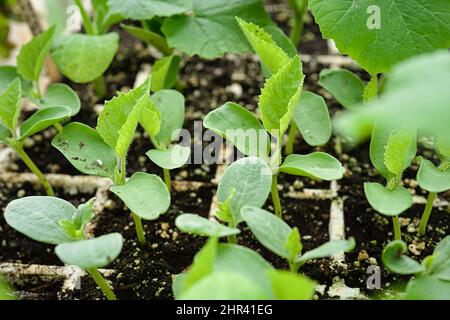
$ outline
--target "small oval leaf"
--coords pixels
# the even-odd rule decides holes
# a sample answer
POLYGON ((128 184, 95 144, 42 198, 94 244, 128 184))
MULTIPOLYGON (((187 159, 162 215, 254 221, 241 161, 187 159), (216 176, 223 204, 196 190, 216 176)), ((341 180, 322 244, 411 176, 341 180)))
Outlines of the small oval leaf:
POLYGON ((202 236, 213 237, 224 237, 232 235, 239 234, 240 230, 236 228, 231 228, 210 220, 194 214, 182 214, 176 218, 175 223, 178 228, 183 232, 190 233, 202 236))
POLYGON ((421 163, 419 170, 417 174, 417 180, 421 188, 430 192, 440 193, 450 189, 450 170, 442 171, 435 167, 431 161, 422 158, 421 163))
POLYGON ((166 150, 162 150, 152 149, 145 154, 156 164, 160 167, 166 169, 172 170, 173 169, 182 167, 189 159, 190 153, 190 147, 187 147, 179 145, 172 145, 166 150))
POLYGON ((80 111, 81 103, 79 98, 77 94, 66 84, 57 83, 49 86, 42 100, 37 103, 42 108, 50 107, 55 106, 63 106, 67 107, 71 109, 71 116, 75 115, 80 111))
POLYGON ((364 186, 365 195, 368 200, 370 205, 378 212, 385 215, 390 216, 396 216, 400 214, 412 206, 413 202, 412 197, 408 190, 401 186, 397 186, 394 190, 389 190, 382 185, 378 183, 365 183, 364 186))
POLYGON ((23 123, 20 129, 21 139, 28 137, 40 132, 56 123, 66 119, 70 118, 71 114, 71 110, 67 107, 63 106, 54 106, 52 107, 44 108, 37 111, 25 121, 23 123))
POLYGON ((425 267, 418 262, 404 255, 407 251, 406 244, 400 240, 396 240, 389 243, 383 250, 382 255, 382 259, 383 263, 387 269, 394 273, 404 275, 413 274, 417 274, 421 273, 425 271, 425 267))
POLYGON ((341 163, 337 159, 330 155, 322 152, 315 152, 307 155, 301 155, 293 154, 288 156, 280 167, 280 172, 288 173, 288 174, 308 177, 314 179, 326 180, 327 181, 342 179, 345 170, 341 163))

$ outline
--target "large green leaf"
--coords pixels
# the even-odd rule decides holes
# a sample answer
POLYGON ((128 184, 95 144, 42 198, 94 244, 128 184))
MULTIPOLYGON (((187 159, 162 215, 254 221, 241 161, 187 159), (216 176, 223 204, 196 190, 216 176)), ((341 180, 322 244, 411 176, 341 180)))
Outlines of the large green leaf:
POLYGON ((327 153, 319 152, 315 152, 307 155, 301 155, 293 154, 288 156, 280 167, 280 172, 287 173, 292 175, 305 176, 314 179, 326 180, 326 181, 342 179, 345 169, 337 159, 327 153))
POLYGON ((38 103, 39 106, 43 108, 54 106, 63 106, 67 107, 71 109, 71 116, 75 115, 79 112, 81 107, 81 103, 79 98, 77 94, 66 84, 57 83, 49 86, 43 98, 38 103))
MULTIPOLYGON (((241 210, 241 215, 249 227, 253 234, 263 246, 267 248, 281 257, 289 260, 293 257, 286 247, 292 229, 281 219, 272 213, 257 207, 245 206, 241 210)), ((297 251, 294 256, 299 253, 297 251)))
POLYGON ((279 137, 287 130, 293 115, 294 109, 300 96, 303 84, 304 74, 303 76, 301 62, 299 56, 294 56, 289 63, 282 67, 279 71, 266 81, 265 85, 261 92, 259 104, 260 111, 263 124, 268 132, 272 132, 272 130, 278 131, 279 137))
POLYGON ((247 22, 239 18, 237 18, 238 23, 242 31, 246 37, 253 49, 259 56, 262 62, 269 70, 271 74, 275 74, 284 66, 289 63, 290 58, 284 51, 282 48, 280 48, 272 38, 270 34, 266 32, 263 28, 250 22, 247 22))
POLYGON ((389 190, 382 185, 378 183, 364 183, 364 189, 366 197, 372 207, 378 212, 385 215, 392 216, 396 216, 400 214, 412 206, 413 202, 411 194, 409 193, 407 189, 401 186, 397 186, 394 190, 389 190))
POLYGON ((60 71, 71 80, 78 83, 85 83, 90 82, 100 77, 107 69, 113 60, 119 45, 119 38, 118 34, 113 32, 105 35, 97 35, 75 34, 66 36, 62 36, 56 39, 51 50, 51 54, 60 71))
POLYGON ((100 136, 97 131, 81 123, 74 122, 65 126, 62 132, 55 136, 51 144, 60 151, 75 168, 83 173, 103 177, 107 177, 114 181, 115 175, 115 170, 117 163, 116 156, 114 150, 107 144, 103 140, 100 136))
POLYGON ((435 167, 431 161, 422 158, 421 163, 419 170, 417 174, 417 180, 421 188, 428 191, 438 193, 443 192, 450 189, 450 170, 442 171, 435 167))
POLYGON ((303 92, 294 109, 293 118, 297 127, 301 133, 303 138, 309 145, 314 146, 322 145, 327 143, 331 136, 332 130, 332 126, 327 105, 322 97, 311 92, 303 92))
POLYGON ((324 258, 329 257, 335 254, 342 252, 348 252, 352 251, 355 247, 355 242, 354 238, 350 238, 347 240, 332 240, 325 243, 320 246, 305 253, 297 258, 296 262, 302 265, 308 261, 308 260, 324 258))
POLYGON ((156 61, 152 67, 152 76, 151 91, 156 92, 165 89, 169 89, 173 87, 177 82, 180 64, 181 59, 179 55, 172 55, 164 57, 156 61))
POLYGON ((176 218, 175 223, 178 229, 184 232, 191 233, 197 235, 205 236, 210 237, 224 237, 232 235, 239 234, 240 230, 236 228, 231 228, 216 222, 209 220, 198 215, 192 214, 182 214, 176 218))
POLYGON ((259 158, 255 157, 249 157, 238 160, 228 167, 225 172, 218 185, 217 196, 219 202, 223 203, 233 194, 230 205, 230 209, 236 225, 243 220, 240 214, 241 209, 246 205, 251 206, 260 207, 265 203, 270 191, 272 180, 271 170, 265 162, 259 158))
POLYGON ((59 259, 66 264, 71 265, 75 265, 83 269, 94 269, 105 267, 115 260, 119 255, 122 249, 123 243, 122 235, 118 233, 112 233, 92 239, 60 244, 55 248, 55 252, 59 259))
POLYGON ((408 257, 404 255, 407 251, 407 246, 402 240, 396 240, 389 243, 383 250, 382 259, 384 266, 392 272, 398 274, 406 275, 411 274, 419 274, 425 271, 425 267, 415 260, 408 257))
POLYGON ((21 83, 19 78, 16 78, 7 88, 0 96, 0 120, 11 132, 15 132, 20 114, 21 109, 20 106, 21 97, 22 93, 21 88, 21 83))
POLYGON ((27 80, 36 81, 38 80, 46 57, 50 48, 52 41, 55 28, 54 26, 46 31, 35 37, 28 43, 22 47, 19 54, 17 58, 17 70, 20 75, 27 80))
POLYGON ((169 16, 181 14, 187 12, 191 9, 191 0, 107 0, 111 11, 116 13, 120 13, 123 17, 136 20, 148 20, 156 16, 169 16))
POLYGON ((356 2, 352 0, 310 0, 310 7, 324 37, 333 39, 341 52, 349 55, 371 74, 386 72, 395 64, 409 57, 441 48, 448 48, 450 44, 450 7, 447 1, 437 0, 417 0, 413 1, 401 0, 360 0, 356 2), (376 12, 368 11, 371 7, 379 12, 379 26, 373 25, 373 18, 377 18, 376 12))
POLYGON ((116 185, 111 187, 110 190, 122 200, 130 210, 141 218, 147 220, 156 220, 160 215, 165 213, 169 209, 170 203, 170 194, 165 184, 157 175, 137 172, 123 185, 116 185))
POLYGON ((209 59, 220 57, 226 52, 235 53, 241 53, 249 51, 250 47, 244 36, 240 30, 235 17, 239 17, 245 20, 264 26, 271 23, 269 16, 265 11, 261 0, 230 0, 225 2, 221 0, 192 0, 192 14, 188 15, 177 15, 166 19, 162 29, 168 40, 169 45, 179 49, 191 56, 196 54, 209 59))
MULTIPOLYGON (((177 91, 173 90, 161 90, 150 96, 154 106, 160 114, 160 129, 155 138, 161 147, 168 147, 172 141, 175 141, 178 135, 178 131, 182 128, 184 122, 185 106, 185 100, 183 95, 177 91)), ((152 75, 152 84, 154 79, 152 75)))
POLYGON ((270 147, 270 140, 263 126, 253 114, 241 106, 235 103, 227 102, 222 106, 208 113, 203 122, 204 127, 213 131, 230 141, 239 151, 249 156, 257 156, 262 158, 266 158, 270 147))
POLYGON ((280 270, 275 270, 271 272, 270 271, 269 276, 272 282, 273 289, 275 296, 277 300, 311 300, 313 297, 317 283, 309 279, 305 276, 286 271, 280 270))
POLYGON ((5 210, 5 219, 8 224, 19 232, 36 241, 52 244, 57 244, 74 241, 59 225, 59 221, 66 219, 71 219, 76 211, 75 207, 66 201, 55 197, 31 196, 14 200, 8 204, 5 210))
POLYGON ((69 107, 63 106, 54 106, 41 109, 37 111, 25 121, 23 123, 20 129, 20 139, 24 139, 37 133, 57 123, 66 119, 70 118, 72 111, 69 107))
POLYGON ((345 108, 350 108, 357 106, 363 102, 364 84, 358 76, 351 72, 345 69, 323 69, 320 74, 319 84, 333 95, 336 100, 345 108))
POLYGON ((172 170, 173 169, 182 167, 189 159, 191 150, 190 147, 183 146, 179 145, 171 145, 167 150, 162 150, 152 149, 145 154, 156 164, 160 167, 166 169, 172 170))

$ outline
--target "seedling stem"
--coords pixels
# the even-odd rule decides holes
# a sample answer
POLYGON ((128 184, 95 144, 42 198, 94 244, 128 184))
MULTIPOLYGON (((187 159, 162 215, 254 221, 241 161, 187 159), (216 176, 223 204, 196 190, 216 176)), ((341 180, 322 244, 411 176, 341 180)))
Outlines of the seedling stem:
POLYGON ((101 76, 95 80, 94 81, 95 91, 98 98, 100 99, 104 97, 105 97, 106 93, 104 78, 105 77, 101 76))
POLYGON ((277 180, 278 174, 276 174, 272 176, 272 185, 271 189, 272 199, 274 206, 274 210, 277 217, 282 218, 282 212, 280 200, 279 196, 278 185, 277 180))
POLYGON ((424 235, 426 233, 427 225, 430 216, 433 208, 434 201, 436 198, 437 194, 434 192, 430 192, 428 197, 427 200, 426 204, 419 227, 419 231, 418 229, 420 235, 424 235))
POLYGON ((142 224, 142 222, 141 218, 132 212, 131 214, 133 218, 135 225, 136 233, 138 240, 141 245, 145 245, 146 243, 146 239, 142 224))
POLYGON ((109 300, 117 300, 117 299, 114 293, 110 287, 102 276, 97 269, 93 268, 94 269, 87 269, 88 272, 100 288, 107 298, 109 300))
POLYGON ((168 169, 163 168, 163 172, 164 178, 165 183, 170 194, 171 190, 171 183, 170 170, 168 169))
POLYGON ((399 218, 398 216, 394 216, 393 218, 394 234, 395 240, 401 240, 401 231, 400 227, 399 218))
POLYGON ((80 13, 83 20, 84 27, 87 34, 91 35, 95 34, 95 31, 93 25, 87 12, 83 5, 81 0, 75 0, 76 5, 79 7, 80 13))
POLYGON ((287 0, 293 14, 293 25, 290 32, 290 38, 294 45, 296 46, 300 43, 301 37, 303 31, 304 23, 304 17, 308 8, 308 0, 287 0))
POLYGON ((293 153, 294 146, 295 140, 297 133, 298 129, 293 120, 290 125, 289 133, 287 143, 286 141, 285 151, 286 155, 289 155, 293 153))

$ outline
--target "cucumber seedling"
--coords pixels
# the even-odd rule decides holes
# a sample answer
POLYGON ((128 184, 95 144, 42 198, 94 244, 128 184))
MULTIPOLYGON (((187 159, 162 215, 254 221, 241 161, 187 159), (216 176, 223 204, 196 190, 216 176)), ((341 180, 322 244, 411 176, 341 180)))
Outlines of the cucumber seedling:
POLYGON ((438 243, 434 249, 433 254, 427 257, 420 263, 404 254, 407 252, 407 247, 404 242, 397 240, 390 243, 384 248, 382 255, 382 260, 385 267, 393 273, 404 275, 412 275, 414 276, 407 284, 404 298, 411 300, 446 300, 450 299, 450 236, 447 236, 438 243))
POLYGON ((138 240, 142 244, 146 243, 145 234, 142 224, 142 219, 154 220, 167 211, 170 205, 170 194, 166 185, 157 175, 138 172, 133 174, 131 178, 127 181, 126 159, 129 147, 133 141, 138 124, 142 126, 151 138, 161 132, 160 113, 150 98, 150 77, 142 85, 126 93, 121 93, 106 103, 99 116, 96 130, 81 123, 72 123, 66 126, 52 141, 52 145, 60 151, 76 169, 86 174, 108 178, 115 184, 109 189, 122 200, 130 210, 134 221, 138 240))
POLYGON ((123 241, 122 236, 118 233, 113 233, 90 239, 86 238, 85 227, 94 217, 93 205, 94 199, 80 205, 76 208, 67 201, 54 197, 33 196, 12 200, 5 209, 5 220, 11 227, 28 237, 36 241, 48 244, 56 245, 55 252, 59 259, 66 264, 78 266, 88 272, 109 300, 115 300, 116 296, 98 270, 108 265, 118 257, 122 249, 123 241))

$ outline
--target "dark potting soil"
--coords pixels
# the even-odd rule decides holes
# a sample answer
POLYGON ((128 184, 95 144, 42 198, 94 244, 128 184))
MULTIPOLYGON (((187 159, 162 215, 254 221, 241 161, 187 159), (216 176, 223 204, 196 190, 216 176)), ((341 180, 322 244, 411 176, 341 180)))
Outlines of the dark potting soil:
POLYGON ((23 284, 18 284, 14 285, 14 293, 17 299, 26 300, 59 300, 57 295, 63 285, 63 281, 58 281, 44 282, 39 280, 35 282, 23 284))
MULTIPOLYGON (((20 197, 41 195, 45 195, 44 191, 33 188, 35 187, 28 182, 22 183, 8 183, 0 182, 0 247, 0 262, 26 263, 29 264, 38 264, 61 265, 61 263, 54 253, 54 246, 43 244, 32 240, 13 229, 7 224, 4 218, 4 210, 9 202, 20 197)), ((94 196, 93 194, 69 194, 67 190, 55 188, 55 195, 68 201, 75 206, 85 202, 94 196)))

